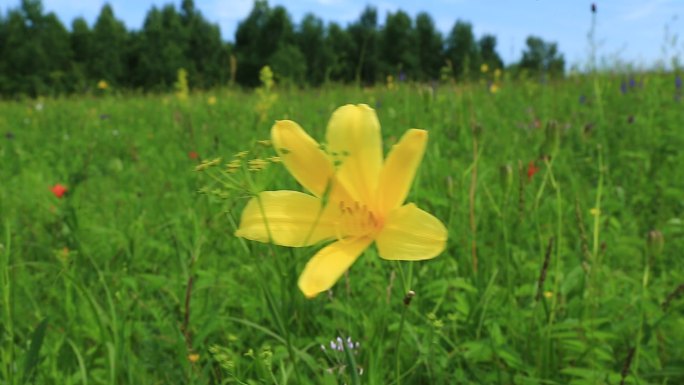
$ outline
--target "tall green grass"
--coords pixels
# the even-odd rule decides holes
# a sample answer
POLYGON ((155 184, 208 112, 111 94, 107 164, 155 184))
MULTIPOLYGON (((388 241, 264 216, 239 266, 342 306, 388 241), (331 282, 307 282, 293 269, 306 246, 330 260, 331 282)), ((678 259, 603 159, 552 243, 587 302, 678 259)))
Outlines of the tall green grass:
POLYGON ((491 94, 485 84, 428 86, 402 83, 390 90, 331 87, 318 90, 276 90, 279 96, 261 120, 258 95, 233 90, 191 95, 186 102, 171 96, 108 96, 0 102, 0 194, 1 382, 9 384, 289 384, 430 384, 475 383, 512 384, 675 384, 684 382, 684 260, 684 107, 676 100, 673 74, 637 74, 632 87, 627 75, 604 75, 597 78, 572 77, 560 82, 504 82, 499 92, 491 94), (257 141, 268 138, 273 119, 294 119, 321 141, 332 110, 345 103, 367 103, 377 109, 386 151, 408 127, 429 129, 430 145, 409 198, 442 220, 449 229, 448 248, 438 259, 415 263, 390 263, 369 249, 331 291, 309 301, 296 289, 297 276, 317 248, 292 249, 243 241, 232 235, 244 204, 254 189, 300 189, 279 163, 258 172, 239 171, 231 185, 216 168, 194 171, 199 162, 221 157, 220 168, 239 151, 250 150, 247 159, 274 155, 257 141), (335 351, 328 344, 339 336, 361 343, 355 350, 335 351), (60 200, 49 191, 58 182, 70 191, 60 200), (527 176, 531 161, 540 171, 527 176), (405 305, 408 290, 416 295, 405 305))

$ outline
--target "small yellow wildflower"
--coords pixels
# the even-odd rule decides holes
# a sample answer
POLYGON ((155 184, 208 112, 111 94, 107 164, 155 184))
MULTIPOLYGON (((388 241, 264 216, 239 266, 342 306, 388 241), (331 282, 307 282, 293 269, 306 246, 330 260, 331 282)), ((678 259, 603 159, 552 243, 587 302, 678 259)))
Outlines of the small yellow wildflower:
POLYGON ((268 164, 268 162, 262 159, 258 158, 247 161, 249 162, 248 163, 248 169, 251 171, 259 171, 265 168, 268 164))
POLYGON ((109 86, 106 80, 100 80, 97 84, 98 89, 102 90, 106 90, 109 86))
POLYGON ((270 162, 275 163, 281 163, 282 161, 281 157, 277 156, 275 156, 267 158, 270 162))
POLYGON ((500 89, 498 85, 496 83, 492 83, 489 87, 489 91, 494 94, 498 93, 500 89))
POLYGON ((192 353, 187 356, 188 360, 192 363, 194 363, 198 361, 200 357, 200 355, 196 353, 192 353))
POLYGON ((216 97, 212 95, 207 99, 207 103, 211 106, 215 105, 217 101, 217 99, 216 97))
POLYGON ((325 241, 333 241, 322 249, 308 262, 300 276, 298 286, 305 296, 311 298, 333 286, 338 279, 374 241, 382 259, 415 261, 434 258, 445 249, 447 237, 447 229, 440 220, 411 203, 403 204, 426 149, 428 134, 426 130, 414 129, 407 131, 383 161, 381 130, 375 111, 366 105, 347 105, 336 109, 327 126, 326 151, 295 122, 287 120, 277 121, 271 131, 273 146, 287 169, 312 195, 296 191, 264 191, 248 202, 242 214, 236 236, 260 242, 272 242, 281 246, 302 247, 325 241))
POLYGON ((262 67, 261 71, 260 69, 259 77, 263 87, 268 90, 270 90, 274 85, 275 84, 274 79, 274 74, 269 65, 262 67))
POLYGON ((221 158, 216 158, 212 160, 206 160, 204 161, 200 164, 195 167, 195 171, 203 171, 209 168, 217 165, 221 162, 221 158))
POLYGON ((183 101, 187 100, 189 95, 188 74, 184 68, 180 68, 177 72, 177 80, 174 85, 176 96, 179 100, 183 101))
POLYGON ((543 294, 547 299, 551 299, 553 296, 554 295, 552 291, 545 291, 543 294))
POLYGON ((480 65, 480 70, 482 73, 486 73, 489 71, 489 67, 488 64, 484 63, 480 65))
POLYGON ((594 216, 599 216, 601 212, 600 213, 600 209, 596 208, 592 208, 589 210, 591 215, 594 216))
POLYGON ((234 157, 240 159, 246 157, 249 153, 249 151, 242 151, 235 154, 234 157))
POLYGON ((228 173, 233 173, 237 171, 241 166, 241 160, 237 159, 235 159, 231 161, 226 165, 228 173))
POLYGON ((499 80, 501 78, 502 74, 502 70, 498 68, 494 71, 494 76, 496 80, 499 80))

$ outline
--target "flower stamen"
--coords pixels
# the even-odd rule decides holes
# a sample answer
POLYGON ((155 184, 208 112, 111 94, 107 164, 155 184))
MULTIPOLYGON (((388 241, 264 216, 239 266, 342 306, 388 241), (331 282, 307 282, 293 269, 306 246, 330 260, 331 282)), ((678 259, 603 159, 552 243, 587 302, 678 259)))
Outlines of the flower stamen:
POLYGON ((381 229, 381 222, 373 211, 368 209, 367 205, 362 205, 357 201, 348 205, 343 201, 339 201, 339 207, 340 213, 336 224, 338 241, 350 237, 356 237, 370 235, 374 234, 381 229))

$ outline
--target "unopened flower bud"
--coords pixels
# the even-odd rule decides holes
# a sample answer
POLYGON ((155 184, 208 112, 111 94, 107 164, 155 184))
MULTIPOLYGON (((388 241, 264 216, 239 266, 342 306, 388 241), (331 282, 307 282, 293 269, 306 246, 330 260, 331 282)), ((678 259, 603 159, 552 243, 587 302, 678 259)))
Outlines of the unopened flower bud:
POLYGON ((662 233, 658 230, 650 230, 647 236, 647 247, 649 256, 654 257, 658 257, 661 253, 663 249, 664 245, 664 238, 662 233))
POLYGON ((500 167, 500 180, 501 186, 504 191, 507 191, 510 186, 512 185, 513 181, 513 170, 511 165, 509 164, 505 164, 500 167))
POLYGON ((409 305, 410 305, 412 299, 416 294, 413 290, 409 290, 403 300, 404 305, 408 306, 409 305))

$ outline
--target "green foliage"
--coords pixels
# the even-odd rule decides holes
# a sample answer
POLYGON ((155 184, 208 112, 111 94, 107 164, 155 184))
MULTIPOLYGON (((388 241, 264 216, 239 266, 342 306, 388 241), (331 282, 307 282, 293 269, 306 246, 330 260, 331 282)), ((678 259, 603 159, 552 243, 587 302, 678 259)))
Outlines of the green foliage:
POLYGON ((412 78, 416 78, 418 65, 416 45, 417 41, 410 16, 401 10, 394 13, 389 13, 386 18, 385 25, 381 32, 381 38, 380 38, 382 50, 381 55, 381 62, 383 63, 384 73, 399 76, 403 74, 412 78))
POLYGON ((89 61, 93 58, 93 47, 94 43, 93 38, 93 34, 84 18, 78 17, 72 23, 70 38, 70 43, 73 56, 72 68, 74 81, 74 88, 79 91, 86 89, 91 78, 89 70, 90 65, 89 61))
POLYGON ((327 30, 326 45, 330 47, 332 55, 332 63, 326 70, 331 80, 339 82, 345 82, 355 78, 356 58, 354 50, 354 42, 350 34, 338 24, 334 23, 330 23, 327 30))
POLYGON ((222 42, 219 26, 209 23, 200 12, 196 10, 192 0, 183 0, 181 17, 188 36, 184 55, 189 59, 189 74, 193 87, 204 89, 227 84, 229 77, 229 61, 231 50, 229 46, 222 42))
POLYGON ((247 19, 240 23, 236 32, 236 41, 235 46, 237 53, 238 68, 237 73, 237 81, 244 85, 254 86, 258 84, 258 72, 266 65, 273 66, 277 73, 288 79, 295 81, 301 81, 306 71, 306 61, 296 44, 294 26, 289 15, 283 7, 279 6, 271 9, 265 0, 257 0, 247 19))
POLYGON ((0 67, 4 72, 0 75, 0 82, 6 92, 14 94, 36 95, 62 92, 68 90, 69 85, 68 78, 71 61, 71 50, 68 32, 58 19, 54 13, 44 14, 40 0, 23 0, 19 9, 10 10, 3 27, 4 43, 0 49, 0 56, 3 63, 0 67))
POLYGON ((357 85, 364 84, 374 84, 378 78, 379 72, 379 54, 378 50, 379 40, 377 12, 376 8, 367 5, 359 17, 359 20, 351 24, 347 29, 353 43, 353 57, 355 61, 354 80, 357 85))
MULTIPOLYGON (((105 4, 102 8, 98 17, 94 25, 87 52, 89 56, 88 73, 90 79, 104 80, 113 85, 121 84, 125 78, 126 60, 125 51, 128 41, 127 31, 123 22, 115 18, 113 10, 109 4, 105 4)), ((86 32, 81 25, 81 34, 84 35, 81 39, 85 41, 86 32)), ((81 44, 88 44, 85 42, 81 42, 81 44)))
POLYGON ((402 384, 620 384, 684 384, 684 263, 680 254, 684 244, 684 136, 681 130, 684 110, 673 97, 673 74, 640 74, 642 86, 622 95, 619 76, 601 75, 546 82, 504 79, 495 95, 479 82, 427 88, 420 84, 398 84, 397 89, 329 86, 318 90, 280 89, 264 123, 257 122, 254 109, 262 95, 233 89, 192 92, 181 108, 172 94, 123 97, 112 92, 101 97, 0 101, 0 384, 16 385, 28 378, 39 384, 258 384, 351 384, 358 368, 362 384, 395 384, 397 361, 402 384), (320 141, 331 112, 344 102, 367 102, 376 106, 386 153, 408 127, 427 128, 431 139, 409 200, 440 218, 450 230, 447 250, 434 260, 411 263, 385 262, 371 247, 330 292, 308 301, 297 289, 298 274, 320 246, 292 249, 244 241, 232 236, 243 207, 252 190, 302 189, 279 163, 249 168, 274 154, 266 142, 273 119, 293 119, 320 141), (329 343, 338 336, 360 342, 355 352, 331 352, 329 343), (60 200, 49 191, 56 182, 66 185, 69 192, 60 200), (213 179, 218 168, 234 169, 231 179, 213 179), (602 111, 592 91, 596 80, 603 90, 602 111), (472 240, 480 261, 476 272, 472 266, 472 240), (409 288, 417 293, 408 307, 403 301, 409 288), (530 162, 540 170, 529 177, 530 162), (471 206, 476 227, 470 227, 471 206), (475 133, 479 151, 473 153, 475 133))
POLYGON ((458 19, 446 39, 446 50, 445 55, 451 62, 455 77, 460 80, 473 78, 478 74, 482 59, 473 33, 471 24, 458 19))
MULTIPOLYGON (((419 13, 415 21, 403 10, 389 13, 381 20, 375 7, 368 5, 355 21, 345 26, 334 23, 327 24, 311 13, 296 26, 284 6, 270 6, 267 0, 256 0, 250 13, 238 26, 233 43, 222 41, 219 25, 208 22, 192 0, 181 0, 179 5, 152 6, 146 14, 141 28, 128 30, 122 21, 116 18, 112 5, 105 3, 92 27, 81 17, 72 20, 69 32, 53 14, 45 14, 41 0, 21 0, 19 7, 0 15, 0 96, 30 96, 86 93, 99 94, 97 83, 105 80, 113 92, 132 90, 165 92, 172 91, 178 69, 187 69, 190 89, 208 89, 219 86, 237 84, 248 87, 257 87, 259 70, 266 64, 275 70, 282 86, 320 86, 329 82, 366 85, 384 82, 390 74, 394 79, 426 82, 442 79, 468 80, 481 78, 480 65, 484 63, 491 69, 503 68, 503 63, 496 50, 496 37, 487 34, 476 40, 471 23, 458 20, 444 40, 428 13, 419 13)), ((555 45, 531 36, 521 61, 516 67, 528 74, 544 73, 554 77, 563 75, 563 59, 555 45)))
POLYGON ((284 84, 294 86, 304 83, 306 74, 306 63, 305 58, 297 46, 290 44, 286 44, 279 47, 277 51, 272 55, 269 61, 272 65, 275 72, 279 76, 279 80, 284 84))
POLYGON ((547 75, 551 77, 558 77, 563 75, 565 63, 563 56, 558 52, 557 43, 546 42, 539 37, 531 36, 526 39, 526 49, 519 64, 520 70, 526 70, 533 75, 547 75))
POLYGON ((335 50, 332 45, 326 44, 326 39, 325 26, 321 19, 312 14, 307 14, 302 21, 296 34, 297 46, 304 58, 304 72, 308 72, 307 81, 313 85, 318 86, 329 80, 329 72, 330 68, 333 64, 335 50))
POLYGON ((418 79, 424 81, 435 80, 440 78, 440 69, 444 64, 444 59, 442 54, 443 48, 443 39, 441 34, 437 30, 431 17, 426 13, 419 13, 416 18, 415 24, 416 32, 416 40, 418 67, 419 72, 418 79))
POLYGON ((497 41, 496 37, 492 35, 483 35, 478 42, 479 50, 482 63, 486 64, 492 70, 499 69, 503 69, 504 65, 503 61, 499 55, 496 51, 496 47, 497 41))
POLYGON ((180 15, 172 5, 167 5, 160 10, 154 7, 147 14, 140 36, 140 44, 139 49, 140 53, 138 65, 135 72, 135 77, 140 86, 152 89, 165 89, 174 84, 178 69, 188 67, 189 59, 185 54, 185 46, 187 42, 187 32, 183 27, 183 22, 180 15))

